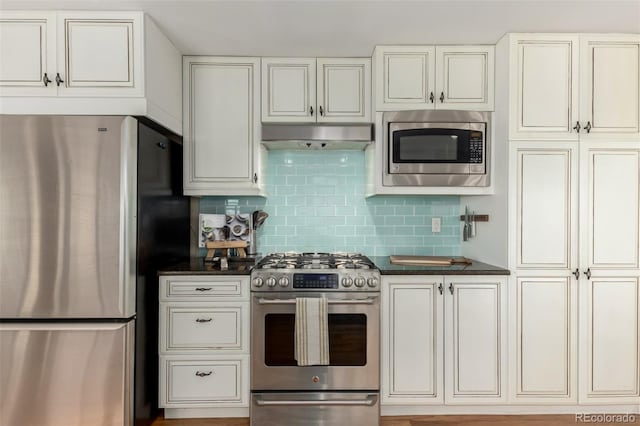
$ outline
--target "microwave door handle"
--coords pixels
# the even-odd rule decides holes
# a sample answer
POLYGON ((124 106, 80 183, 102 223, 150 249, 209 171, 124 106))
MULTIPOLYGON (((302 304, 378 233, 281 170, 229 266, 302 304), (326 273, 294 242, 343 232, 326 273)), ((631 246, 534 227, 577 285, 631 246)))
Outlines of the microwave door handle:
MULTIPOLYGON (((377 297, 367 297, 369 298, 357 299, 327 300, 328 304, 334 305, 341 304, 372 304, 376 301, 377 297)), ((262 305, 275 304, 296 304, 296 298, 288 299, 279 299, 261 298, 257 299, 258 304, 262 305)))

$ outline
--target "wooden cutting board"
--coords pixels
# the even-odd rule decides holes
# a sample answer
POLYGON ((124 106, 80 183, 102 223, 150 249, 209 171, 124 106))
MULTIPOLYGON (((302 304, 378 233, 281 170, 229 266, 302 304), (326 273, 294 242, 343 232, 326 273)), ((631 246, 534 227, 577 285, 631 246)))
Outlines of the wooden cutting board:
POLYGON ((449 266, 453 264, 472 264, 471 260, 464 257, 436 256, 413 256, 391 255, 390 258, 390 263, 398 265, 425 266, 449 266))

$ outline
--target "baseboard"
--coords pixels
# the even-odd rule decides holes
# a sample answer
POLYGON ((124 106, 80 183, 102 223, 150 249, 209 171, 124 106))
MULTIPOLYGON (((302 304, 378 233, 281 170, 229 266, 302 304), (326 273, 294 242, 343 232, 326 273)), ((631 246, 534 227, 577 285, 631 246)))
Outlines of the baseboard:
POLYGON ((542 405, 519 405, 466 406, 427 405, 411 406, 396 406, 382 405, 381 410, 381 416, 425 415, 460 415, 464 414, 509 415, 571 414, 640 414, 640 406, 636 405, 566 405, 562 406, 542 405))
POLYGON ((244 408, 164 408, 164 418, 168 419, 191 418, 223 418, 240 417, 249 418, 249 407, 244 408))

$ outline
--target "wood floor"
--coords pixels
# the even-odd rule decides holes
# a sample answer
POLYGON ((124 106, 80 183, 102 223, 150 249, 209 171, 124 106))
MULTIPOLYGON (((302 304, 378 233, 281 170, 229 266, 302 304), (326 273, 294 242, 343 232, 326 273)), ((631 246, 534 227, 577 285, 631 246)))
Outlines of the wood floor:
MULTIPOLYGON (((381 426, 433 426, 438 425, 451 426, 559 426, 578 425, 574 415, 526 415, 520 416, 472 415, 452 415, 448 416, 413 416, 391 417, 382 417, 381 426)), ((151 426, 249 426, 249 419, 185 419, 171 420, 158 418, 151 426)), ((598 425, 612 425, 612 423, 598 423, 598 425)), ((367 426, 365 425, 344 425, 348 426, 367 426)), ((635 421, 638 422, 638 416, 635 421)))

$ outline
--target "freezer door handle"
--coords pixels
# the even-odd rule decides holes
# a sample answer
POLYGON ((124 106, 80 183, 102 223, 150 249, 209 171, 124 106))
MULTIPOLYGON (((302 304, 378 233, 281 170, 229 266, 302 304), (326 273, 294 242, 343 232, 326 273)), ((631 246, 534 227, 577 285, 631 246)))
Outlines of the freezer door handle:
POLYGON ((378 395, 370 395, 363 399, 341 399, 319 400, 265 400, 259 396, 254 396, 255 401, 258 406, 325 406, 329 405, 340 406, 373 406, 377 403, 378 395))

